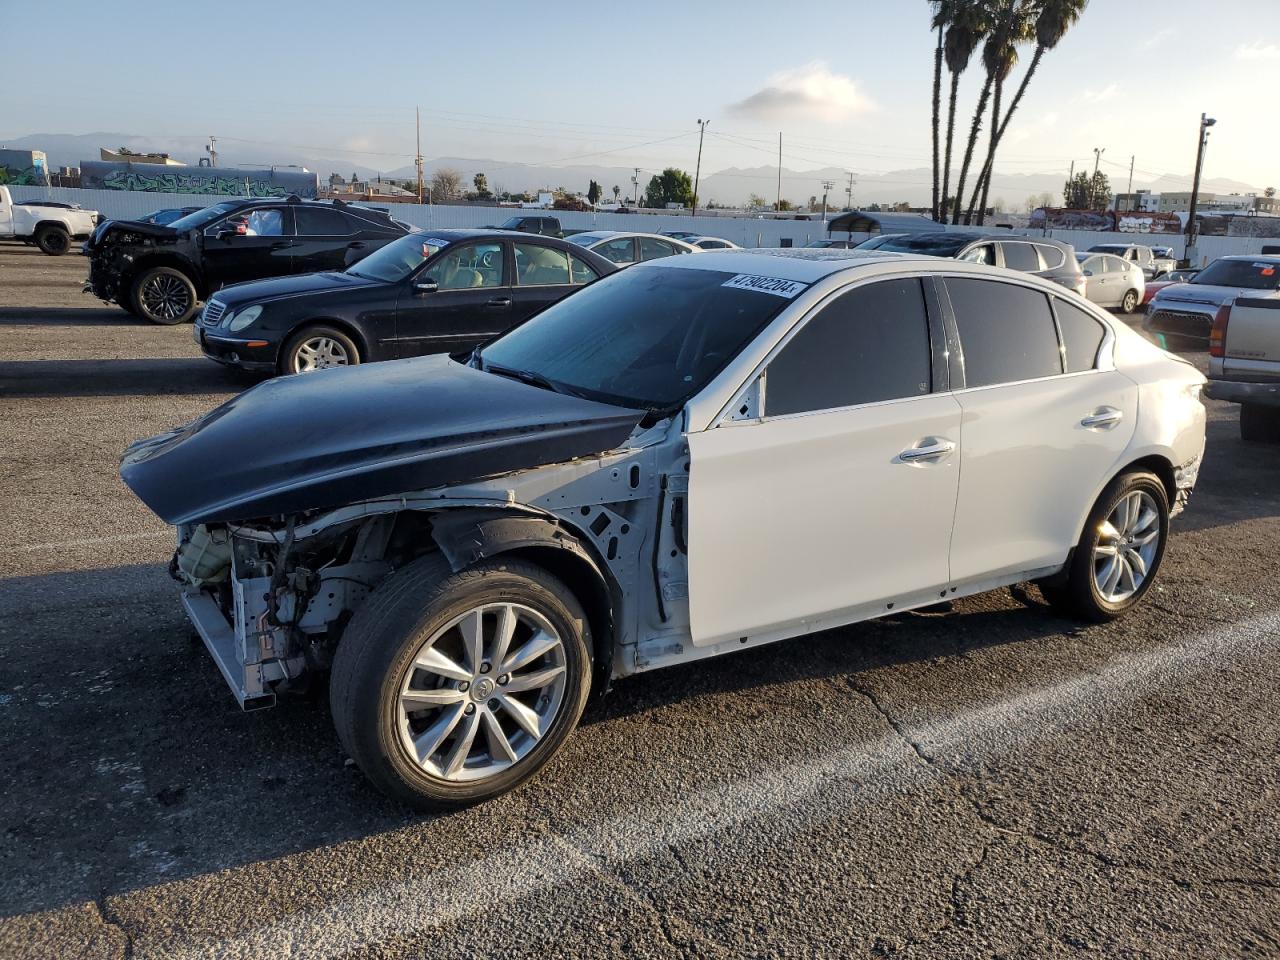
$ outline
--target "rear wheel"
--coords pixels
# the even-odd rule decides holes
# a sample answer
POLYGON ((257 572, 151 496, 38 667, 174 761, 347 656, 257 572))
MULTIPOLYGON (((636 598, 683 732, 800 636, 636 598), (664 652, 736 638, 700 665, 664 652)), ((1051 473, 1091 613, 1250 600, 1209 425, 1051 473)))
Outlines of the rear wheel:
POLYGON ((1280 442, 1280 408, 1247 403, 1241 405, 1240 416, 1240 433, 1243 440, 1253 442, 1280 442))
POLYGON ((357 345, 346 333, 331 326, 317 325, 307 327, 290 337, 281 353, 280 368, 283 373, 307 373, 334 367, 359 364, 361 359, 357 345))
POLYGON ((71 241, 70 235, 65 228, 55 225, 45 225, 38 228, 35 234, 35 242, 44 253, 53 256, 60 256, 66 253, 70 249, 71 241))
POLYGON ((1099 622, 1114 619, 1133 609, 1151 587, 1163 558, 1168 534, 1168 498, 1162 480, 1147 471, 1137 471, 1121 475, 1105 490, 1093 508, 1064 575, 1040 583, 1041 592, 1052 607, 1068 615, 1099 622))
POLYGON ((1120 305, 1120 309, 1122 313, 1129 314, 1133 313, 1139 302, 1140 298, 1137 290, 1129 290, 1124 296, 1120 305))
POLYGON ((560 749, 581 716, 590 685, 589 631, 585 614, 570 589, 539 566, 516 560, 490 560, 455 574, 439 554, 426 556, 393 575, 355 615, 337 648, 330 687, 332 712, 339 739, 363 772, 383 791, 415 807, 461 806, 494 797, 523 783, 560 749))
POLYGON ((153 267, 142 272, 136 277, 130 289, 128 309, 137 316, 160 325, 175 325, 188 321, 194 316, 198 303, 198 294, 194 284, 188 276, 173 267, 153 267))

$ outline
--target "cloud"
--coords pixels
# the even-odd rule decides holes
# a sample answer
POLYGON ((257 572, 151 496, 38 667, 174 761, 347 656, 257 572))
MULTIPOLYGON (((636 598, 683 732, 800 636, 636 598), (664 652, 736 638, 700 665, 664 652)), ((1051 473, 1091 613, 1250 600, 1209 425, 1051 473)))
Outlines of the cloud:
POLYGON ((1144 50, 1151 50, 1163 44, 1177 34, 1177 30, 1167 27, 1161 29, 1144 40, 1139 45, 1139 49, 1144 50))
POLYGON ((1102 102, 1113 99, 1120 92, 1118 87, 1114 82, 1099 90, 1088 89, 1084 90, 1081 96, 1085 100, 1091 102, 1102 102))
POLYGON ((858 90, 853 80, 847 75, 833 73, 824 62, 816 61, 806 65, 778 72, 769 77, 765 86, 753 94, 729 107, 729 113, 757 120, 790 120, 807 119, 833 123, 876 109, 876 105, 858 90))
POLYGON ((1051 111, 1042 115, 1030 125, 1020 126, 1014 121, 1014 127, 1009 134, 1006 142, 1013 144, 1025 142, 1034 138, 1038 140, 1056 129, 1060 119, 1059 113, 1051 111))
POLYGON ((1275 60, 1280 59, 1280 45, 1273 44, 1264 44, 1258 40, 1252 43, 1238 45, 1234 53, 1235 60, 1275 60))

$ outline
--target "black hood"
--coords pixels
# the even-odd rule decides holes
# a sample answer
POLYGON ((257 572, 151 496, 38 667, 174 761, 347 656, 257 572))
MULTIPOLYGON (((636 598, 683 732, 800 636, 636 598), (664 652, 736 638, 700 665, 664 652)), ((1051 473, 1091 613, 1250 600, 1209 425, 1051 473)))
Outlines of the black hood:
POLYGON ((167 523, 231 521, 330 507, 508 472, 608 451, 624 442, 645 413, 564 395, 461 365, 442 355, 328 370, 276 379, 254 387, 188 425, 130 446, 121 462, 121 476, 134 493, 167 523))
POLYGON ((321 273, 297 274, 234 284, 224 287, 217 292, 216 299, 230 307, 239 307, 251 302, 260 303, 276 298, 315 293, 331 294, 347 290, 354 290, 385 285, 381 281, 341 272, 325 272, 321 273))
POLYGON ((136 221, 104 219, 99 222, 90 236, 85 246, 91 249, 101 243, 108 233, 115 232, 125 233, 129 232, 154 238, 175 239, 182 235, 171 227, 136 221))

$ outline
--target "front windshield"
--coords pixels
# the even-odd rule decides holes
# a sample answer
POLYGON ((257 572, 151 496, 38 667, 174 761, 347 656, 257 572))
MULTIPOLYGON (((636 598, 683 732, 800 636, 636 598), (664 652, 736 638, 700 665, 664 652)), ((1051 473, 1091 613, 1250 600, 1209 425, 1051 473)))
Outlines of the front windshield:
POLYGON ((953 257, 974 238, 970 235, 925 234, 921 235, 896 237, 879 244, 877 248, 887 252, 895 252, 912 253, 945 257, 953 257))
POLYGON ((168 226, 178 230, 187 230, 202 227, 216 219, 236 209, 240 206, 241 201, 225 201, 194 212, 170 222, 168 226))
POLYGON ((627 407, 660 411, 673 410, 704 387, 805 285, 738 275, 729 272, 649 266, 617 272, 572 294, 485 347, 479 356, 482 366, 532 374, 566 391, 627 407), (750 288, 750 283, 784 292, 779 293, 750 288))
POLYGON ((383 246, 347 269, 347 274, 385 282, 397 282, 405 279, 428 259, 447 245, 449 241, 431 238, 424 239, 421 234, 412 234, 383 246))
POLYGON ((499 229, 505 229, 518 230, 521 224, 525 222, 528 218, 515 216, 509 218, 499 225, 499 229))
POLYGON ((603 234, 581 233, 567 236, 564 239, 570 242, 586 247, 602 239, 603 234))
POLYGON ((1256 260, 1246 259, 1240 260, 1218 259, 1201 271, 1189 282, 1198 285, 1209 285, 1262 290, 1280 290, 1280 260, 1256 260))

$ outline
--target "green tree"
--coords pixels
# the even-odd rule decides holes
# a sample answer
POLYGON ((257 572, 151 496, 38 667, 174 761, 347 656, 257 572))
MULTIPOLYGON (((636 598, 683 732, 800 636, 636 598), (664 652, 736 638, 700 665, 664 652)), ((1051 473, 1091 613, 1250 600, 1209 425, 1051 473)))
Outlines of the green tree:
POLYGON ((1274 198, 1276 195, 1276 187, 1269 186, 1264 189, 1263 195, 1267 198, 1274 198))
POLYGON ((748 205, 750 209, 760 209, 769 205, 765 198, 757 194, 753 193, 749 195, 748 205))
POLYGON ((474 191, 477 199, 490 199, 492 195, 487 182, 487 176, 483 173, 476 173, 473 178, 474 191))
POLYGON ((795 209, 794 205, 790 200, 783 199, 778 202, 778 209, 780 212, 791 211, 795 209))
POLYGON ((1101 170, 1091 175, 1082 171, 1064 184, 1064 206, 1071 209, 1085 209, 1105 212, 1111 202, 1112 193, 1107 175, 1101 170))
POLYGON ((693 196, 692 179, 688 173, 677 168, 667 167, 659 174, 652 177, 645 191, 645 205, 651 208, 664 208, 669 202, 686 206, 691 204, 693 196))
POLYGON ((587 192, 587 199, 593 206, 597 204, 603 193, 601 186, 593 179, 589 181, 589 188, 587 192))
POLYGON ((615 184, 612 188, 612 194, 613 194, 615 203, 617 203, 621 192, 620 186, 615 184))

